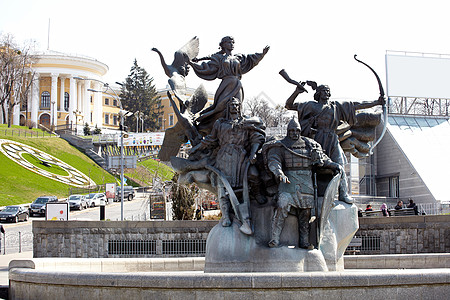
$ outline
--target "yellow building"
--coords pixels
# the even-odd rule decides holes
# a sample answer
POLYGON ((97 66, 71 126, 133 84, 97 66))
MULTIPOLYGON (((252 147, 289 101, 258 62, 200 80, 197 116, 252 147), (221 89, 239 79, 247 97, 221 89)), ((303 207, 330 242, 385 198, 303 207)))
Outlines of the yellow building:
MULTIPOLYGON (((170 87, 167 86, 166 88, 157 90, 157 93, 161 100, 161 104, 163 112, 158 121, 159 126, 162 132, 163 131, 168 128, 173 127, 177 123, 178 119, 174 111, 171 103, 167 95, 167 91, 170 91, 170 87)), ((212 105, 214 100, 214 94, 209 92, 208 93, 208 101, 205 107, 212 105)), ((191 88, 187 88, 187 95, 189 99, 196 90, 191 88)), ((177 108, 179 105, 177 102, 177 108)))
POLYGON ((59 125, 68 124, 81 128, 86 122, 92 127, 104 129, 118 129, 118 120, 119 106, 115 98, 97 91, 103 91, 102 77, 109 71, 107 65, 92 58, 78 55, 73 55, 52 51, 36 54, 36 62, 31 67, 36 73, 28 99, 27 103, 22 103, 21 107, 17 106, 13 114, 13 125, 24 125, 27 118, 36 126, 40 124, 48 128, 59 125))
MULTIPOLYGON (((111 130, 119 130, 119 115, 120 105, 115 97, 110 94, 99 92, 104 90, 102 79, 109 69, 107 65, 93 58, 85 56, 75 55, 52 51, 46 51, 36 55, 36 62, 31 67, 36 73, 29 95, 28 101, 20 106, 15 106, 13 114, 13 125, 25 125, 26 120, 33 122, 34 126, 42 125, 50 129, 63 125, 70 125, 81 134, 83 126, 87 123, 92 128, 99 127, 104 134, 111 130)), ((161 98, 161 102, 163 113, 158 122, 161 132, 177 123, 177 119, 167 95, 168 87, 158 90, 158 94, 161 98)), ((213 104, 214 94, 208 94, 208 102, 207 106, 213 104)), ((191 96, 196 90, 187 88, 187 97, 191 96)), ((120 86, 111 86, 116 92, 120 94, 120 86)))

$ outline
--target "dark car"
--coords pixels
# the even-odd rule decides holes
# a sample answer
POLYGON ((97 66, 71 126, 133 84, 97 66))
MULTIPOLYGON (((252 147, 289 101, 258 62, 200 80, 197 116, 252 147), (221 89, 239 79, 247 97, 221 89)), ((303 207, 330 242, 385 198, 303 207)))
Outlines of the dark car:
POLYGON ((16 223, 20 221, 27 221, 28 219, 28 213, 27 209, 19 205, 12 205, 6 207, 1 211, 0 212, 0 221, 5 222, 14 222, 16 223))
MULTIPOLYGON (((135 192, 132 186, 124 186, 124 200, 128 199, 128 201, 132 201, 135 196, 135 192)), ((115 201, 120 201, 121 199, 121 188, 119 185, 117 189, 115 201)))
POLYGON ((58 202, 58 200, 56 196, 41 196, 36 199, 30 206, 29 210, 29 214, 30 216, 34 216, 36 214, 45 216, 46 208, 46 203, 51 202, 58 202))

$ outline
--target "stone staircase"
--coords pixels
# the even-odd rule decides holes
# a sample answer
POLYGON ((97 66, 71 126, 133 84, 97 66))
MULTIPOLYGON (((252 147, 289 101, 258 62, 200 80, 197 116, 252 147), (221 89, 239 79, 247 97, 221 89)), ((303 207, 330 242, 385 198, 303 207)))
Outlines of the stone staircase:
POLYGON ((70 133, 64 132, 60 132, 60 137, 70 143, 71 145, 76 147, 82 151, 93 160, 100 166, 105 169, 107 168, 107 163, 105 159, 97 154, 96 150, 98 150, 98 147, 95 147, 92 142, 92 138, 87 138, 74 135, 70 133))

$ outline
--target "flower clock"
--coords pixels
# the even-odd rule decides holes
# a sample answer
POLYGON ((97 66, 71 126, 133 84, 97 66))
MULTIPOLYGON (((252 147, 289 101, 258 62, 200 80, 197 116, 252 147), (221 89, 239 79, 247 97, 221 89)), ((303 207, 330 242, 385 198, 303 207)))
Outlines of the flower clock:
POLYGON ((81 172, 64 162, 50 155, 30 146, 15 141, 0 139, 0 150, 4 155, 25 168, 40 175, 72 186, 81 187, 91 186, 89 185, 96 185, 91 179, 81 172))

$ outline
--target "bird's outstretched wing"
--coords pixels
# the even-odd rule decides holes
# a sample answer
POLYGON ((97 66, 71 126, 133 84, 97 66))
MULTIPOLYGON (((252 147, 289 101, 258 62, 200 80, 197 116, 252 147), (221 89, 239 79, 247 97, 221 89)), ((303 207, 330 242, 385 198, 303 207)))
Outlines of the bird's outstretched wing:
POLYGON ((182 47, 178 50, 186 54, 190 60, 191 60, 197 56, 199 52, 199 41, 198 37, 195 36, 182 47))
POLYGON ((184 133, 184 129, 180 123, 178 123, 173 127, 169 128, 165 130, 165 135, 164 139, 163 144, 159 152, 158 157, 161 161, 169 161, 171 156, 177 156, 181 145, 182 144, 188 141, 184 133))
POLYGON ((208 100, 208 95, 206 90, 202 84, 195 90, 195 92, 194 93, 186 104, 187 105, 187 109, 194 115, 201 111, 205 106, 208 100))

